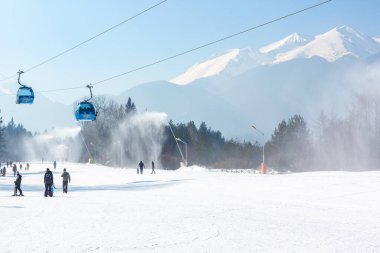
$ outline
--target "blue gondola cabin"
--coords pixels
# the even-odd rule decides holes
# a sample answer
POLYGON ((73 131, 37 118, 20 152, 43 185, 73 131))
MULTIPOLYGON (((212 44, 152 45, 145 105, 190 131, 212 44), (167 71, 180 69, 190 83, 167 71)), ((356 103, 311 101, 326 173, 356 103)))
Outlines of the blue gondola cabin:
POLYGON ((75 112, 75 116, 77 120, 78 121, 92 121, 96 120, 96 118, 97 114, 94 106, 92 103, 85 101, 81 102, 80 102, 77 107, 75 112))
POLYGON ((16 104, 32 104, 34 100, 34 93, 32 89, 32 88, 24 86, 25 87, 20 87, 18 90, 16 98, 16 104))

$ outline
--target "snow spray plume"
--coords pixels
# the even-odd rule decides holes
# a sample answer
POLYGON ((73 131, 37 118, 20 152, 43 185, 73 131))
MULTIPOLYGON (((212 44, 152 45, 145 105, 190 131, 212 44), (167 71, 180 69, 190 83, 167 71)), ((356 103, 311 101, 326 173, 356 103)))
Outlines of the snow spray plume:
POLYGON ((379 89, 380 77, 380 62, 372 63, 358 63, 346 69, 343 76, 341 72, 339 78, 346 88, 341 92, 351 93, 350 97, 343 102, 348 106, 346 112, 338 114, 329 114, 321 113, 316 122, 316 126, 313 132, 316 134, 314 155, 315 159, 314 164, 315 169, 324 170, 351 170, 355 171, 377 169, 380 164, 378 153, 380 149, 380 93, 379 89))
POLYGON ((156 166, 160 167, 160 156, 165 138, 164 135, 164 131, 167 120, 167 116, 165 113, 153 112, 143 112, 131 116, 122 121, 112 134, 114 140, 109 148, 114 156, 113 158, 117 165, 127 166, 135 168, 140 161, 144 162, 147 168, 150 168, 151 161, 155 162, 156 166))
POLYGON ((24 140, 25 153, 26 155, 25 159, 29 161, 40 161, 41 159, 48 160, 69 161, 67 160, 74 161, 77 159, 75 149, 79 145, 75 145, 75 138, 80 131, 80 127, 73 127, 71 128, 61 128, 53 129, 24 140))

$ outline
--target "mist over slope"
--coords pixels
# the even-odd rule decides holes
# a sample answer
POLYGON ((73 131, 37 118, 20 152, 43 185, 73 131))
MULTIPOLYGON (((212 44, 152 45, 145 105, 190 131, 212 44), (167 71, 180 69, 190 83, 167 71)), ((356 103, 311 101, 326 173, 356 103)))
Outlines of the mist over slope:
POLYGON ((204 122, 228 136, 234 136, 235 134, 244 132, 244 127, 250 123, 241 112, 231 104, 225 100, 201 88, 190 86, 180 86, 164 81, 159 81, 140 85, 128 90, 119 96, 115 98, 118 102, 127 101, 128 97, 132 97, 136 104, 139 110, 158 111, 167 112, 169 120, 173 120, 176 122, 187 122, 191 120, 199 124, 204 122))

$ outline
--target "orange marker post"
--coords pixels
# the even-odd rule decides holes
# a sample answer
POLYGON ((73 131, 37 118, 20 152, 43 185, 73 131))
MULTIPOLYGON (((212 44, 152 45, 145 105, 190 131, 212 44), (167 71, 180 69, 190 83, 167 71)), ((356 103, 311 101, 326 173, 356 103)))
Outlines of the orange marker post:
POLYGON ((261 163, 261 174, 266 174, 266 165, 263 163, 265 162, 261 163))

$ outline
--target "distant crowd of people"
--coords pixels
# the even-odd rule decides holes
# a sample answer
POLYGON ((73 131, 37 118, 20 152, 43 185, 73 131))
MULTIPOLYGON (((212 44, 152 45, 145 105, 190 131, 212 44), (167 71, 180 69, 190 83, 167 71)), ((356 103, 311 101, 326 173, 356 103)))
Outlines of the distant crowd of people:
MULTIPOLYGON (((13 176, 17 178, 14 182, 15 186, 14 190, 14 194, 11 196, 24 196, 23 192, 21 188, 22 176, 19 171, 22 171, 23 165, 20 161, 19 166, 13 161, 8 161, 5 166, 1 167, 2 165, 0 161, 0 176, 6 176, 7 168, 12 168, 13 176)), ((53 173, 49 168, 47 168, 44 177, 44 183, 45 187, 44 194, 45 197, 49 196, 52 197, 55 189, 53 173)), ((68 185, 71 180, 70 174, 67 171, 65 167, 61 175, 62 179, 62 189, 64 194, 67 194, 68 190, 68 185)), ((25 167, 25 171, 29 171, 30 167, 30 163, 26 163, 25 167)), ((55 160, 53 163, 53 168, 56 169, 57 167, 57 163, 55 160)))
MULTIPOLYGON (((1 169, 2 164, 0 161, 0 176, 5 176, 8 167, 11 167, 13 172, 13 176, 16 177, 16 172, 18 171, 17 164, 16 162, 11 161, 7 161, 6 163, 6 167, 5 164, 1 169)), ((25 171, 28 171, 30 167, 30 164, 28 163, 26 163, 25 167, 25 171)), ((20 161, 19 166, 19 170, 22 171, 23 165, 20 161)))
MULTIPOLYGON (((19 171, 22 171, 23 166, 20 161, 19 166, 13 161, 7 161, 5 167, 1 168, 2 165, 0 161, 0 175, 5 176, 8 167, 12 168, 13 176, 16 177, 15 183, 14 194, 11 196, 24 196, 23 192, 21 188, 22 176, 19 171)), ((56 188, 54 184, 54 177, 52 171, 47 167, 44 177, 44 186, 45 184, 44 196, 47 197, 49 196, 52 197, 56 188)), ((68 191, 68 184, 72 181, 70 176, 65 167, 61 175, 62 179, 62 190, 65 195, 68 191)), ((145 167, 145 165, 141 160, 137 168, 137 174, 142 174, 145 167)), ((154 160, 151 163, 151 174, 156 174, 154 160)), ((30 167, 30 163, 26 163, 25 167, 25 171, 29 171, 30 167)), ((53 163, 53 168, 56 169, 57 167, 57 163, 55 160, 53 163)))

